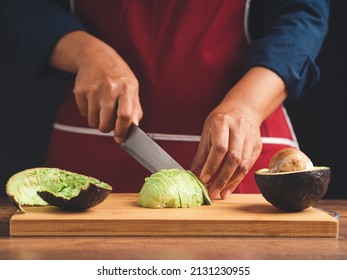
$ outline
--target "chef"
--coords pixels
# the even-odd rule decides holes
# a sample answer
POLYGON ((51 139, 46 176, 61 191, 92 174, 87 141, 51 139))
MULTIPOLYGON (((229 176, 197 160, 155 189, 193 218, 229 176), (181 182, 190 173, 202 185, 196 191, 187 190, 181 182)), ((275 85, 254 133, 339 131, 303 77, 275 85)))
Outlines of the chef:
POLYGON ((286 98, 299 98, 319 81, 319 71, 315 61, 327 32, 328 12, 328 1, 278 0, 274 1, 224 0, 203 1, 197 0, 117 0, 94 1, 90 0, 61 1, 37 0, 10 0, 2 2, 2 14, 6 27, 16 40, 20 57, 37 75, 45 75, 66 76, 68 83, 55 122, 47 155, 46 165, 89 175, 111 184, 116 192, 138 192, 149 172, 120 148, 119 144, 126 138, 128 129, 132 122, 138 125, 185 168, 190 169, 208 186, 211 198, 225 198, 232 192, 259 193, 254 180, 254 171, 268 166, 270 158, 276 151, 285 147, 298 147, 294 132, 283 105, 286 98))

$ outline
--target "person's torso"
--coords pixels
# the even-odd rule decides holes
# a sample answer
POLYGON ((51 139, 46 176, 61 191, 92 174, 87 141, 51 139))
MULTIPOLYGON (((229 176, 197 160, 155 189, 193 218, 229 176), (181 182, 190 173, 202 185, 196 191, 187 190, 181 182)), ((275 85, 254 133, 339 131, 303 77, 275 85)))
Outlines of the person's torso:
MULTIPOLYGON (((138 79, 140 85, 139 94, 144 114, 139 126, 146 132, 180 164, 185 168, 189 169, 198 147, 203 124, 207 116, 223 98, 228 90, 236 83, 243 74, 242 66, 247 46, 244 29, 246 1, 234 0, 107 0, 100 1, 85 0, 74 0, 74 12, 87 27, 90 32, 113 47, 129 65, 138 79)), ((87 119, 81 116, 77 108, 71 86, 67 92, 67 98, 62 104, 58 113, 47 158, 47 165, 66 169, 95 177, 111 184, 116 192, 136 192, 140 190, 144 180, 150 173, 115 143, 111 133, 105 134, 88 127, 87 119)), ((253 178, 253 170, 265 167, 275 150, 287 145, 295 145, 283 110, 279 107, 274 114, 264 122, 261 128, 264 144, 262 154, 236 191, 241 192, 259 192, 253 178)))
MULTIPOLYGON (((242 75, 242 65, 247 43, 244 33, 244 25, 245 1, 171 0, 167 1, 145 0, 104 0, 96 5, 94 0, 74 0, 74 11, 90 32, 113 47, 129 65, 139 81, 140 88, 139 93, 144 115, 141 125, 144 130, 149 132, 200 135, 203 123, 208 114, 222 99, 226 93, 242 75)), ((74 117, 76 125, 86 124, 86 120, 79 116, 77 109, 74 117)), ((75 99, 70 96, 71 104, 75 99)))

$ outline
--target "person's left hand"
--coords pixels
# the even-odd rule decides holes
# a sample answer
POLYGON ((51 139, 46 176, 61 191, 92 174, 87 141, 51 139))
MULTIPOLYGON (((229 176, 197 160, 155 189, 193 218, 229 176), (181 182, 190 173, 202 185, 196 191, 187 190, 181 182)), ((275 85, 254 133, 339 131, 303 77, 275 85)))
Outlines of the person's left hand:
POLYGON ((270 70, 263 67, 255 67, 250 69, 226 95, 222 101, 209 115, 205 121, 198 150, 192 164, 191 169, 209 189, 209 194, 212 199, 220 197, 224 199, 234 190, 249 171, 261 153, 262 147, 260 128, 261 123, 277 109, 285 99, 287 95, 285 83, 277 74, 270 70))
POLYGON ((262 146, 259 127, 257 123, 252 118, 249 112, 238 109, 232 112, 226 113, 218 106, 208 117, 205 122, 198 150, 192 165, 192 171, 196 174, 200 175, 201 181, 208 186, 211 199, 219 197, 225 199, 229 193, 232 193, 240 182, 248 172, 260 154, 262 146))

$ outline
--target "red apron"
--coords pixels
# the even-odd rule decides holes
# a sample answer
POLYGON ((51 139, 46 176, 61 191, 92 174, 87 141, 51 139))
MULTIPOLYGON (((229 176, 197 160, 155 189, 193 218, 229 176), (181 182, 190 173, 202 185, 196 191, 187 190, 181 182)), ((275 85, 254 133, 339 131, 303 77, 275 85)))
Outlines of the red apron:
MULTIPOLYGON (((139 93, 144 115, 139 126, 147 132, 171 155, 185 168, 189 169, 198 147, 198 143, 205 118, 217 105, 228 91, 241 77, 243 60, 247 44, 244 32, 245 1, 237 1, 165 0, 161 1, 151 0, 106 0, 98 2, 91 0, 75 0, 75 13, 88 28, 90 32, 115 48, 132 69, 139 81, 140 87, 139 93)), ((89 128, 86 119, 80 116, 71 87, 59 110, 50 143, 47 160, 47 166, 62 168, 95 177, 112 185, 115 192, 138 192, 143 185, 144 179, 151 174, 120 148, 113 140, 112 133, 104 134, 95 129, 89 128)), ((236 192, 259 193, 253 177, 254 170, 266 167, 272 154, 279 149, 288 146, 295 146, 295 142, 288 119, 281 106, 260 126, 263 139, 263 149, 261 155, 248 175, 237 188, 236 192)))

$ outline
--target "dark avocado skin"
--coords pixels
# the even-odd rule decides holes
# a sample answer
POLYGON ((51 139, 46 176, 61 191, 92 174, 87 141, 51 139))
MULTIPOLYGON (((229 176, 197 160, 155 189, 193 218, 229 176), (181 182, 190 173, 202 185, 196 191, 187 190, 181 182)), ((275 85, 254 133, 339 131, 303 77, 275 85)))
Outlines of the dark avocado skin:
POLYGON ((255 173, 255 180, 264 198, 274 206, 284 211, 295 212, 300 211, 313 205, 321 199, 322 199, 326 192, 330 181, 331 173, 330 168, 325 168, 306 171, 291 172, 278 174, 265 173, 263 174, 255 173))
POLYGON ((61 197, 58 197, 51 193, 46 191, 36 192, 40 197, 49 204, 66 210, 73 211, 82 211, 89 208, 93 207, 99 204, 105 200, 112 191, 92 184, 89 184, 88 188, 81 190, 78 196, 72 198, 68 200, 61 197))

